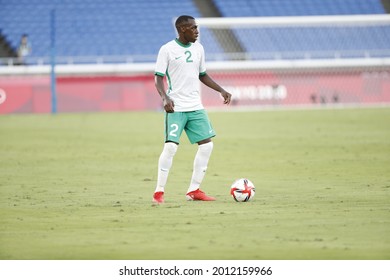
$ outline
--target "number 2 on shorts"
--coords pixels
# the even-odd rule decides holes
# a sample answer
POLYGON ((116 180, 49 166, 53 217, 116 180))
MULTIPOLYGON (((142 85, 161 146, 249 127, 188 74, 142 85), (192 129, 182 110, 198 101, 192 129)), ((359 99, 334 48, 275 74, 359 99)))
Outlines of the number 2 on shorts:
POLYGON ((178 129, 179 128, 177 124, 172 124, 170 125, 171 129, 171 130, 169 134, 170 136, 177 137, 177 134, 176 133, 178 129))

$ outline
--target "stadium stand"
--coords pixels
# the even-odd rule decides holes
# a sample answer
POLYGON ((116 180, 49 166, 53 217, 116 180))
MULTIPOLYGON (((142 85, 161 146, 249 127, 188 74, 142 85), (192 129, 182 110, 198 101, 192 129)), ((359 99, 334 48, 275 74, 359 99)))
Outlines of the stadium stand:
MULTIPOLYGON (((13 49, 17 48, 21 34, 27 33, 32 44, 34 57, 50 57, 50 11, 56 8, 56 53, 58 57, 129 56, 137 57, 142 61, 153 61, 161 45, 175 37, 172 25, 173 18, 181 14, 188 14, 198 17, 202 16, 194 0, 172 0, 168 1, 154 0, 145 1, 129 0, 71 0, 63 1, 41 0, 0 0, 0 30, 13 49)), ((236 30, 234 34, 245 50, 251 53, 289 53, 290 58, 295 58, 293 53, 300 53, 309 51, 322 53, 335 50, 345 50, 354 56, 354 51, 387 49, 390 44, 390 31, 388 27, 363 27, 351 32, 329 30, 325 29, 320 31, 308 29, 304 31, 288 28, 275 32, 271 29, 244 34, 236 30), (293 39, 299 35, 307 39, 300 41, 293 39), (330 39, 323 39, 326 32, 330 39), (253 43, 255 39, 262 44, 253 43)), ((382 14, 386 12, 379 0, 241 0, 212 0, 223 17, 325 15, 382 14)), ((208 41, 203 43, 213 54, 224 51, 214 36, 204 36, 208 41)), ((211 32, 207 29, 202 29, 203 34, 211 32)))
MULTIPOLYGON (((252 58, 271 59, 275 58, 275 53, 279 58, 290 59, 303 59, 309 54, 311 58, 333 58, 336 51, 340 57, 365 57, 368 53, 371 57, 388 55, 390 43, 390 26, 361 26, 353 28, 341 28, 335 29, 330 27, 296 28, 298 27, 255 29, 248 31, 234 30, 235 35, 248 54, 252 54, 252 58)), ((251 0, 241 0, 239 6, 235 0, 213 0, 223 17, 258 17, 281 16, 306 16, 341 15, 386 14, 380 0, 367 1, 363 0, 251 0)))
POLYGON ((189 14, 199 17, 199 13, 191 0, 182 0, 162 1, 154 0, 150 1, 118 0, 113 1, 97 0, 85 0, 81 1, 75 0, 60 1, 42 0, 13 0, 9 1, 0 1, 0 27, 13 48, 17 48, 21 34, 28 33, 33 46, 33 56, 50 56, 50 13, 52 9, 56 9, 56 50, 58 56, 105 56, 128 55, 145 55, 156 54, 161 44, 174 38, 175 34, 172 25, 172 19, 176 16, 182 14, 189 14))
POLYGON ((380 0, 341 0, 343 1, 337 0, 243 0, 239 1, 233 0, 214 0, 215 5, 217 6, 223 16, 228 17, 273 16, 297 16, 320 15, 343 15, 366 14, 383 14, 385 11, 380 0))

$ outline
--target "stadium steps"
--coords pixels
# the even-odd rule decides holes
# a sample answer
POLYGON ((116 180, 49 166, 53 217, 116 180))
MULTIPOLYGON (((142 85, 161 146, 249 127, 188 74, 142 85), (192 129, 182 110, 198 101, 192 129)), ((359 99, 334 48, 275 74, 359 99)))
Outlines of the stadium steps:
MULTIPOLYGON (((222 29, 218 30, 210 30, 216 39, 223 49, 226 54, 233 53, 240 53, 244 52, 244 48, 243 48, 233 32, 229 29, 222 29)), ((208 2, 201 0, 193 0, 194 4, 198 9, 202 16, 203 17, 222 17, 222 15, 215 4, 213 0, 208 2)))
POLYGON ((381 0, 381 2, 383 6, 384 10, 385 8, 386 13, 390 13, 390 0, 381 0))
POLYGON ((16 52, 11 46, 4 35, 2 33, 0 29, 0 57, 16 57, 16 52))

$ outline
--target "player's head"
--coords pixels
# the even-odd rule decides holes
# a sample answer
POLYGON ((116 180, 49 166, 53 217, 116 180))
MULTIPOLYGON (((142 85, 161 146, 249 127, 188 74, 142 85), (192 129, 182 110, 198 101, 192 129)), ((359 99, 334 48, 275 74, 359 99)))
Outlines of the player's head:
POLYGON ((180 39, 186 42, 192 42, 192 43, 196 41, 199 35, 198 27, 195 21, 195 18, 191 16, 187 15, 183 15, 178 17, 175 23, 176 28, 180 39))

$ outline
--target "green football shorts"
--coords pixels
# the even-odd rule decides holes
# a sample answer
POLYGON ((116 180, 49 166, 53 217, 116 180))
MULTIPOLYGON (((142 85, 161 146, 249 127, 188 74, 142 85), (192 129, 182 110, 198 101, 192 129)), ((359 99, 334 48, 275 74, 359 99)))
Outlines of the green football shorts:
POLYGON ((180 112, 166 113, 165 118, 165 141, 167 142, 171 141, 179 144, 181 135, 184 129, 190 142, 193 144, 212 137, 216 135, 207 115, 206 111, 204 109, 200 110, 186 112, 180 112))

